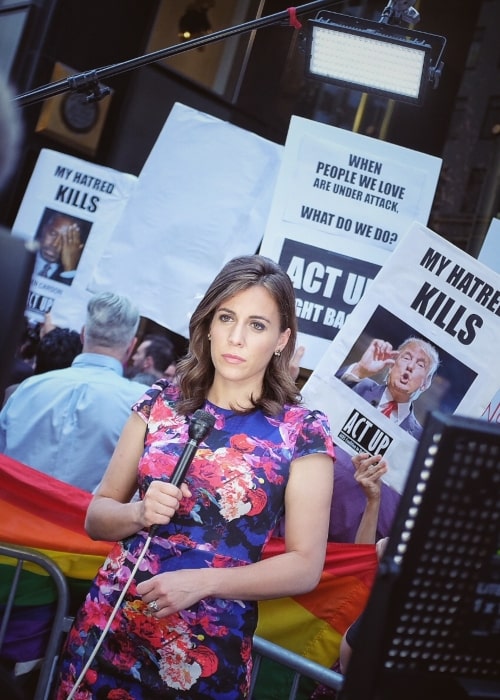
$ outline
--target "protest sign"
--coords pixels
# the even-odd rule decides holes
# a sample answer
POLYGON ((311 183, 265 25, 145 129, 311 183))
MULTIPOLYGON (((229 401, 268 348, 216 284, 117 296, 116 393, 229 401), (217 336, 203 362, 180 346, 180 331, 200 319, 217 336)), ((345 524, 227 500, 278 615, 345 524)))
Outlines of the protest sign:
MULTIPOLYGON (((439 364, 429 386, 425 386, 412 406, 413 427, 423 423, 428 412, 434 410, 490 420, 498 420, 498 400, 500 384, 496 355, 500 346, 500 275, 451 244, 421 224, 414 223, 385 263, 370 287, 370 292, 362 298, 323 356, 303 388, 303 396, 308 405, 325 411, 330 420, 335 443, 350 455, 361 452, 385 455, 390 466, 386 479, 389 485, 401 493, 418 440, 418 429, 412 430, 413 434, 383 415, 378 408, 378 403, 386 377, 378 374, 357 383, 348 382, 348 369, 358 362, 374 340, 383 340, 396 348, 408 338, 416 337, 431 344, 439 356, 439 364)), ((402 381, 408 384, 415 369, 408 364, 402 381)))
POLYGON ((90 274, 137 181, 136 177, 52 150, 42 149, 39 155, 13 226, 13 234, 35 242, 38 249, 26 307, 26 318, 32 323, 43 322, 45 313, 51 312, 54 323, 80 331, 85 312, 88 296, 86 289, 90 274))
POLYGON ((130 295, 138 305, 142 315, 187 338, 190 316, 214 276, 227 261, 237 255, 256 253, 261 240, 268 214, 283 147, 221 120, 177 103, 173 108, 140 174, 138 185, 130 199, 94 271, 90 286, 93 291, 112 290, 130 295))
POLYGON ((294 116, 291 121, 265 233, 260 252, 274 259, 289 273, 295 286, 299 321, 299 341, 306 349, 302 366, 313 369, 376 276, 381 266, 400 242, 405 232, 414 220, 427 224, 441 165, 440 159, 360 134, 294 116))

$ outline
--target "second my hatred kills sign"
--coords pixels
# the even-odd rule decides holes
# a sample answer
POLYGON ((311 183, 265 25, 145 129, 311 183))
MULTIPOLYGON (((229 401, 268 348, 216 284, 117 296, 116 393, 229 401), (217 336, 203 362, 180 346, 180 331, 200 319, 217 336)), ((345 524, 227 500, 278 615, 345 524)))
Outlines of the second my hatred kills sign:
MULTIPOLYGON (((304 399, 310 407, 324 410, 329 417, 336 446, 352 455, 361 452, 385 455, 390 467, 386 481, 401 493, 418 441, 416 423, 423 424, 430 410, 499 422, 500 377, 497 357, 500 344, 500 275, 420 224, 415 223, 383 266, 371 286, 369 294, 364 296, 330 345, 303 388, 304 399), (377 406, 382 387, 387 381, 387 368, 375 373, 361 385, 346 383, 345 378, 375 340, 386 342, 396 349, 409 338, 416 338, 430 344, 437 354, 439 365, 429 384, 413 402, 412 435, 402 421, 399 425, 384 416, 377 406)), ((406 369, 402 380, 407 383, 415 369, 406 369)))
POLYGON ((299 342, 306 347, 303 366, 313 369, 331 341, 342 327, 385 261, 396 247, 413 221, 427 223, 441 166, 440 159, 362 135, 294 116, 291 121, 268 221, 260 252, 277 261, 289 274, 294 284, 299 325, 299 342))
POLYGON ((41 323, 49 311, 55 323, 80 331, 85 318, 86 307, 90 294, 86 288, 92 271, 137 182, 137 177, 49 149, 41 149, 13 226, 13 233, 36 243, 37 253, 25 311, 26 318, 32 323, 41 323))

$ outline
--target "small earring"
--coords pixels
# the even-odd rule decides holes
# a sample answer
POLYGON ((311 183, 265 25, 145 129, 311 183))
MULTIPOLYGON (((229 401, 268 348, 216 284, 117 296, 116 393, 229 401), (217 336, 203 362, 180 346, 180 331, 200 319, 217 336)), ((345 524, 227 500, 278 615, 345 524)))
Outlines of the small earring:
POLYGON ((210 342, 212 338, 211 337, 211 333, 208 333, 208 339, 210 342))
POLYGON ((280 357, 281 355, 281 351, 282 350, 278 349, 274 352, 274 354, 276 357, 280 357))

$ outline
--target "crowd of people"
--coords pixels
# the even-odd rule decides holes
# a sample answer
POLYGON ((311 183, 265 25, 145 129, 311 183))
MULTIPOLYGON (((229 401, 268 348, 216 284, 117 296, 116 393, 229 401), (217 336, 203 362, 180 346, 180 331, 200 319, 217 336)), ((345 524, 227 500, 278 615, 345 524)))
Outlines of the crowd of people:
POLYGON ((30 361, 18 357, 26 365, 31 366, 30 376, 7 387, 0 417, 0 452, 65 482, 91 492, 97 487, 107 466, 132 406, 145 390, 145 385, 152 385, 175 361, 174 345, 169 338, 160 336, 145 339, 134 354, 140 320, 139 310, 126 297, 107 292, 93 296, 88 305, 86 320, 81 332, 53 326, 49 313, 38 331, 39 339, 29 345, 30 361))

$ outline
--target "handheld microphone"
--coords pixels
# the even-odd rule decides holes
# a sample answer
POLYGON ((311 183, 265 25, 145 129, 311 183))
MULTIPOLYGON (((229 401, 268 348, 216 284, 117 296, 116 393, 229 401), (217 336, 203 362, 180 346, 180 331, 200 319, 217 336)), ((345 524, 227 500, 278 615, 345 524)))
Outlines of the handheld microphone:
MULTIPOLYGON (((193 459, 199 444, 209 433, 215 423, 215 417, 209 413, 199 409, 193 415, 190 421, 188 431, 189 439, 184 448, 176 465, 170 482, 177 485, 183 481, 186 473, 193 459)), ((141 566, 144 557, 148 549, 150 542, 159 525, 153 525, 149 530, 149 534, 144 547, 136 561, 132 571, 124 586, 105 627, 94 648, 69 694, 68 700, 72 700, 75 694, 98 652, 105 637, 108 632, 115 617, 133 580, 137 583, 144 579, 147 573, 141 566)))
MULTIPOLYGON (((215 416, 201 409, 197 409, 191 418, 188 430, 189 439, 182 452, 174 469, 170 482, 176 486, 183 482, 188 469, 202 440, 209 434, 215 423, 215 416)), ((153 525, 149 530, 150 537, 154 535, 159 525, 153 525)))
POLYGON ((190 422, 188 431, 189 439, 184 448, 174 469, 170 482, 177 487, 183 481, 200 443, 208 434, 214 425, 215 421, 215 417, 211 414, 200 409, 193 414, 190 422))

